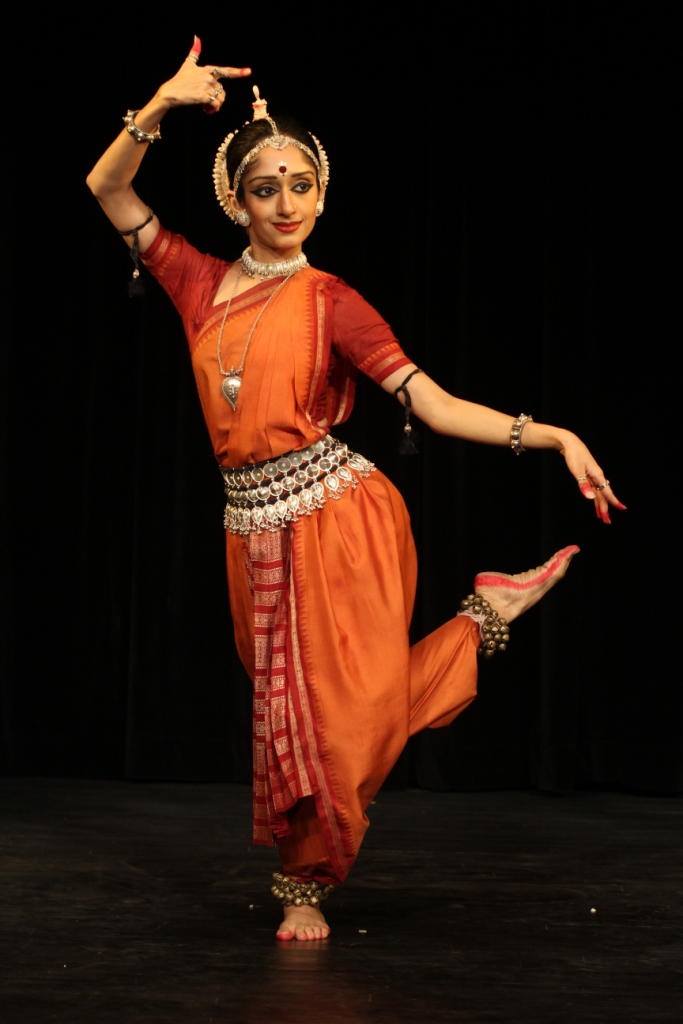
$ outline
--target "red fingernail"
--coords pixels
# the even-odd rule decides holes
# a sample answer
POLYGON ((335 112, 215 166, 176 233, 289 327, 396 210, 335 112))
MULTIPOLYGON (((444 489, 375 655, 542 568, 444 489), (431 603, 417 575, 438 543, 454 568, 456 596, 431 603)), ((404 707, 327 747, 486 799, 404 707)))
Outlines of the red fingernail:
POLYGON ((199 55, 201 52, 201 40, 196 34, 194 37, 194 42, 190 52, 199 55))
POLYGON ((243 76, 247 76, 251 74, 251 69, 249 68, 241 68, 239 73, 243 76))
POLYGON ((617 507, 621 510, 626 510, 627 508, 623 503, 619 502, 617 502, 617 507))

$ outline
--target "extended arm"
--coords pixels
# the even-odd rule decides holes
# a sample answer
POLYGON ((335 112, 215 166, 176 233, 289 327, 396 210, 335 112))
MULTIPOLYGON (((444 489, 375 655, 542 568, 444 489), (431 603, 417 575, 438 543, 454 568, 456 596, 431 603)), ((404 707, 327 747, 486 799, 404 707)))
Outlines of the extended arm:
MULTIPOLYGON (((484 444, 509 446, 511 427, 516 418, 486 407, 454 397, 446 392, 423 372, 413 376, 408 385, 412 403, 412 411, 435 432, 484 444)), ((559 451, 564 457, 568 468, 577 481, 584 496, 595 502, 596 513, 603 522, 609 523, 609 504, 621 509, 626 508, 618 500, 609 486, 598 489, 605 481, 605 475, 585 444, 574 434, 566 429, 529 421, 524 427, 522 438, 524 448, 550 448, 559 451)), ((392 394, 415 366, 403 366, 383 381, 382 387, 392 394)), ((399 394, 399 400, 404 401, 403 396, 399 394)))
MULTIPOLYGON (((144 222, 149 216, 148 209, 132 188, 132 182, 150 143, 136 141, 125 128, 102 156, 88 176, 87 183, 109 219, 119 231, 131 229, 144 222)), ((161 86, 151 101, 135 115, 134 124, 143 132, 153 134, 165 115, 173 106, 200 105, 208 112, 217 112, 225 100, 225 91, 219 79, 242 77, 251 74, 250 68, 204 67, 197 64, 201 48, 200 40, 196 37, 193 46, 176 75, 161 86)), ((142 252, 152 243, 158 231, 158 221, 156 217, 139 233, 139 247, 142 252)), ((126 236, 126 242, 132 246, 132 236, 126 236)))

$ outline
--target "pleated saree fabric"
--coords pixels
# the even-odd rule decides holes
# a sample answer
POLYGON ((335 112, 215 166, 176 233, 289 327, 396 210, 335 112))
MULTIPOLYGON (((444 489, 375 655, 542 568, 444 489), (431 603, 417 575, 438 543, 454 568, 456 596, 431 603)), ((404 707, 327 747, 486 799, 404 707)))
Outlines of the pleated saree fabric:
MULTIPOLYGON (((393 485, 377 470, 322 508, 281 529, 242 536, 226 533, 230 600, 238 652, 254 684, 254 841, 267 844, 278 843, 286 872, 338 885, 345 879, 357 855, 368 822, 365 811, 413 732, 447 724, 475 698, 478 630, 470 618, 455 618, 411 648, 407 637, 416 587, 416 555, 405 504, 393 485)), ((368 303, 339 279, 310 267, 295 274, 279 289, 259 322, 250 345, 235 411, 223 397, 216 348, 226 304, 213 301, 230 264, 199 253, 182 238, 163 229, 142 259, 169 294, 183 318, 202 407, 219 465, 235 467, 262 461, 314 443, 347 418, 352 408, 358 369, 378 382, 409 362, 386 323, 368 303)), ((251 287, 232 302, 223 333, 221 355, 223 367, 239 366, 254 321, 282 278, 251 287)))

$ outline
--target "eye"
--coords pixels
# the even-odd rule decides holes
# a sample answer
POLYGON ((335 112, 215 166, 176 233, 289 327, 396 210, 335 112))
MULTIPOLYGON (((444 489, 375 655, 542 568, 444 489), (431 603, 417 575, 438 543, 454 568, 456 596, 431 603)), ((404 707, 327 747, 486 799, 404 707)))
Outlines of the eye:
POLYGON ((268 198, 275 194, 278 191, 269 185, 264 185, 254 190, 253 189, 251 194, 261 198, 268 198))
POLYGON ((292 191, 297 192, 301 194, 305 194, 313 187, 312 183, 302 180, 297 183, 293 188, 292 191))

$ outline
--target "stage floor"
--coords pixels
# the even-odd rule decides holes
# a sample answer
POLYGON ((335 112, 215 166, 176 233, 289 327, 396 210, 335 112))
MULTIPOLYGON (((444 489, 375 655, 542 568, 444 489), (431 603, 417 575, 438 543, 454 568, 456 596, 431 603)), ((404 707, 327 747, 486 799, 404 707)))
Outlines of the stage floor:
POLYGON ((74 780, 5 779, 0 782, 1 923, 0 1018, 4 1024, 139 1024, 364 1024, 513 1022, 517 1024, 681 1022, 683 1018, 683 800, 593 792, 555 799, 534 792, 434 793, 419 791, 381 793, 370 811, 372 826, 348 884, 325 905, 334 933, 326 943, 275 942, 279 908, 269 893, 269 873, 278 866, 274 851, 250 846, 250 791, 238 785, 144 784, 74 780))

